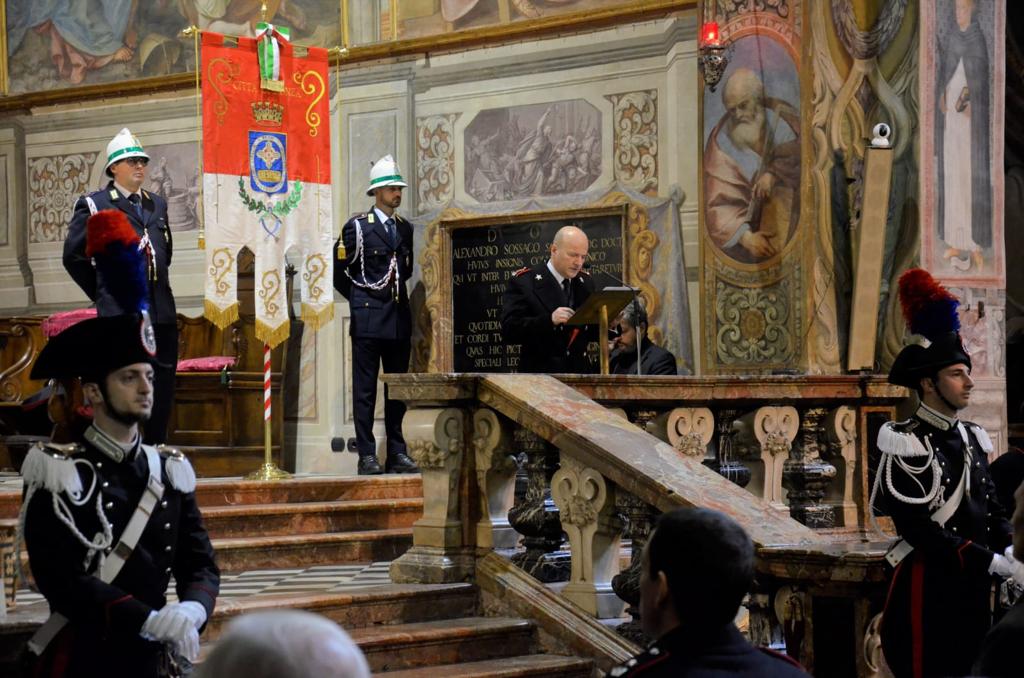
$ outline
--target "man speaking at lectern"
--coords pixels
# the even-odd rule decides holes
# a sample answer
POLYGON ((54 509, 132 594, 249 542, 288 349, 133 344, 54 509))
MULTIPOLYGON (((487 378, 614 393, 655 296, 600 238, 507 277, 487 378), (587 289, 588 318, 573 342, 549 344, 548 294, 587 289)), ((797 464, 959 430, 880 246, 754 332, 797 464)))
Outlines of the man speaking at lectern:
POLYGON ((594 339, 585 328, 566 324, 594 290, 593 279, 582 269, 589 250, 589 241, 585 233, 576 226, 565 226, 556 233, 552 243, 549 262, 517 270, 509 280, 503 296, 501 322, 503 340, 510 344, 522 344, 518 373, 585 373, 593 371, 586 355, 587 343, 594 339))

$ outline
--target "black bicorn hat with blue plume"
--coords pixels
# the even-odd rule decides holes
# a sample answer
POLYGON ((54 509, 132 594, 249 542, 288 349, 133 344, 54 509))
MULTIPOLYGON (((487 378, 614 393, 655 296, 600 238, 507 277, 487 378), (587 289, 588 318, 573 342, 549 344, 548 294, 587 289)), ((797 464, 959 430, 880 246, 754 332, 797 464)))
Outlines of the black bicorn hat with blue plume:
POLYGON ((940 370, 951 365, 964 364, 971 368, 971 359, 964 346, 959 333, 960 327, 958 308, 960 301, 940 284, 925 270, 917 268, 908 270, 900 277, 898 286, 900 304, 913 342, 903 348, 893 363, 888 379, 890 383, 914 389, 919 387, 921 379, 932 377, 940 370))
POLYGON ((74 377, 96 380, 123 366, 146 362, 155 366, 156 342, 148 311, 147 261, 140 237, 121 210, 101 210, 92 215, 87 222, 86 255, 93 258, 97 272, 124 313, 120 315, 99 317, 79 322, 51 338, 41 351, 32 370, 31 377, 35 379, 74 377))

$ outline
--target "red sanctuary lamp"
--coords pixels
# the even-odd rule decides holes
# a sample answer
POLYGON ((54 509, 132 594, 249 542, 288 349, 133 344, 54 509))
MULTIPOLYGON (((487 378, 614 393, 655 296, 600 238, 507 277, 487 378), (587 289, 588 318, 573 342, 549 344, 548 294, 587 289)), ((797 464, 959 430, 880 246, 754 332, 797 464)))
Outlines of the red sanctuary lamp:
POLYGON ((703 23, 701 34, 702 35, 701 44, 702 46, 713 47, 720 47, 720 35, 718 23, 714 21, 703 23))
POLYGON ((714 21, 704 22, 701 28, 698 61, 698 65, 702 78, 711 91, 714 92, 717 85, 720 81, 729 60, 722 42, 718 23, 714 21))

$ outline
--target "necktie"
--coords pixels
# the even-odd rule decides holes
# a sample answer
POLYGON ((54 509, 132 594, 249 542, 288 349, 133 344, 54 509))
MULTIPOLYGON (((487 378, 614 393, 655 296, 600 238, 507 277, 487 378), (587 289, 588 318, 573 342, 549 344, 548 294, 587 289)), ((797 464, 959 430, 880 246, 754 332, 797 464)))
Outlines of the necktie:
POLYGON ((562 286, 567 306, 571 307, 572 303, 572 299, 571 280, 567 278, 562 280, 562 286))
POLYGON ((128 200, 132 205, 135 214, 141 222, 143 218, 143 214, 141 202, 141 197, 137 194, 133 193, 128 196, 128 200))
POLYGON ((389 240, 392 245, 396 244, 395 243, 395 223, 394 219, 389 217, 385 222, 385 230, 389 240))

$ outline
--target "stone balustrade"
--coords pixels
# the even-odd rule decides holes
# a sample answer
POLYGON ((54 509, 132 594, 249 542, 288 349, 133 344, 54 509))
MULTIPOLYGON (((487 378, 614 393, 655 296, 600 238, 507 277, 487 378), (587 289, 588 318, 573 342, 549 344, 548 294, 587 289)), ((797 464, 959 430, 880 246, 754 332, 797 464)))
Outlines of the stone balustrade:
POLYGON ((800 630, 835 628, 837 618, 846 619, 845 638, 856 637, 848 646, 861 648, 863 630, 880 601, 882 544, 865 544, 862 527, 867 524, 868 439, 903 393, 878 379, 861 377, 639 378, 576 376, 431 374, 386 376, 391 394, 409 404, 404 430, 410 451, 423 471, 424 513, 414 527, 414 547, 392 564, 392 579, 401 582, 448 582, 473 580, 475 559, 495 549, 511 554, 514 563, 543 582, 565 581, 561 596, 598 618, 620 617, 625 604, 633 620, 619 627, 624 636, 640 642, 638 611, 639 556, 657 513, 683 506, 704 506, 724 511, 745 526, 759 550, 758 590, 750 597, 751 633, 763 642, 785 640, 792 654, 813 667, 816 648, 830 648, 828 636, 813 637, 800 630), (832 595, 848 601, 852 611, 813 627, 814 598, 832 595), (515 499, 517 458, 528 476, 524 494, 515 499), (620 567, 623 539, 632 545, 630 566, 620 567))

